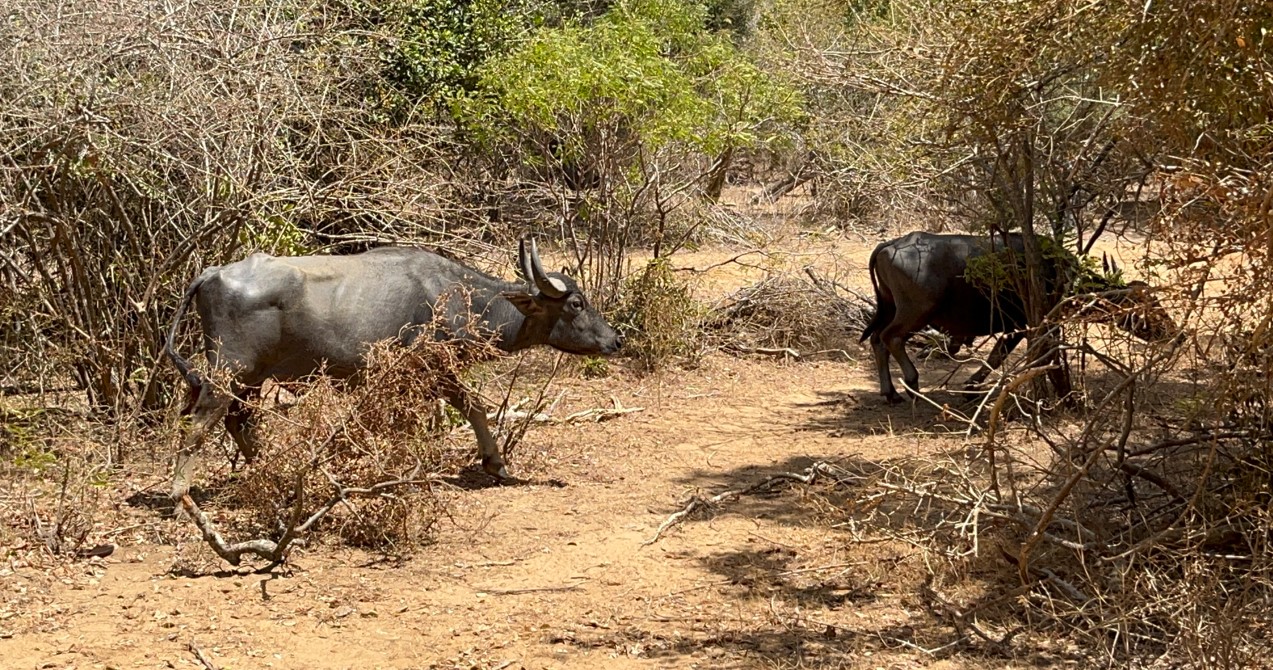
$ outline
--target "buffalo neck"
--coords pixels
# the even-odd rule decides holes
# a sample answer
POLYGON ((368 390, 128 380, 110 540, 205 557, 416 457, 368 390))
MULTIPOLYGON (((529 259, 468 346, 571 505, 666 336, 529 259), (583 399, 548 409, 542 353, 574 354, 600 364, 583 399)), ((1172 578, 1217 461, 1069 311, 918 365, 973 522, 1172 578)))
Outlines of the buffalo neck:
MULTIPOLYGON (((476 333, 470 334, 482 337, 493 337, 492 343, 501 350, 510 353, 542 343, 547 337, 537 337, 530 321, 513 303, 503 297, 503 293, 526 292, 526 286, 520 283, 488 280, 475 283, 469 295, 468 310, 475 318, 476 333)), ((453 335, 464 335, 466 318, 461 315, 454 315, 452 323, 453 335)))

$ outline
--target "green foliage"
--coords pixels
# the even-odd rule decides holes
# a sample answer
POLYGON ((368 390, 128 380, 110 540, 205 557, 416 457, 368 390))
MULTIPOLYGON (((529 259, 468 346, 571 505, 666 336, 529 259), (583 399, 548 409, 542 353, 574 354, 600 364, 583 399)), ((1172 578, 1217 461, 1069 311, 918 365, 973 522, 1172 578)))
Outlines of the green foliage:
MULTIPOLYGON (((1056 295, 1102 291, 1123 286, 1125 282, 1119 269, 1104 271, 1101 261, 1089 255, 1077 255, 1065 243, 1046 236, 1041 235, 1038 239, 1044 265, 1044 275, 1048 292, 1056 295)), ((988 253, 969 259, 963 276, 969 283, 993 294, 1007 289, 1020 293, 1020 281, 1024 280, 1025 259, 1023 254, 1006 249, 988 253)))
POLYGON ((453 406, 448 403, 441 405, 441 413, 444 420, 444 425, 449 428, 467 425, 467 418, 458 410, 453 406))
POLYGON ((308 233, 292 221, 281 216, 271 216, 258 224, 241 227, 239 235, 239 244, 248 249, 264 251, 268 253, 280 255, 303 255, 311 252, 307 244, 308 233))
POLYGON ((483 94, 467 100, 461 115, 477 130, 492 138, 515 127, 567 134, 567 150, 579 151, 578 143, 591 133, 621 131, 652 152, 676 143, 710 155, 728 145, 751 146, 774 139, 762 130, 797 119, 802 110, 799 95, 781 80, 768 76, 738 50, 725 35, 708 31, 706 6, 679 0, 630 0, 619 2, 591 25, 574 20, 556 28, 540 30, 524 44, 503 57, 493 59, 482 69, 481 86, 483 94))
POLYGON ((423 102, 436 107, 475 89, 478 83, 480 66, 490 58, 503 53, 527 28, 531 21, 529 10, 521 0, 394 0, 373 3, 369 0, 358 0, 358 8, 364 10, 370 21, 389 33, 391 40, 380 54, 386 79, 394 88, 379 93, 388 107, 410 107, 423 102))
POLYGON ((581 359, 580 363, 582 376, 586 379, 596 379, 608 377, 610 373, 609 364, 606 358, 596 356, 589 356, 581 359))
POLYGON ((964 278, 970 284, 992 294, 1014 285, 1016 275, 1010 262, 1010 258, 1008 250, 1004 250, 994 253, 989 253, 969 258, 965 267, 964 278))
POLYGON ((558 115, 586 119, 586 125, 599 126, 625 119, 655 120, 656 113, 661 119, 697 113, 692 97, 684 95, 689 83, 660 53, 663 45, 649 27, 640 23, 609 20, 592 27, 573 25, 542 32, 519 50, 487 69, 484 80, 487 88, 495 93, 504 112, 531 127, 556 128, 558 115))
POLYGON ((25 409, 0 408, 0 453, 15 453, 15 466, 24 469, 43 469, 48 463, 33 467, 44 459, 42 454, 52 454, 44 449, 43 444, 48 428, 44 415, 45 411, 39 408, 25 409))
POLYGON ((692 297, 689 285, 673 269, 665 257, 650 261, 643 270, 627 280, 615 323, 627 336, 626 350, 648 370, 661 369, 678 360, 693 362, 699 354, 702 334, 700 326, 705 312, 703 307, 692 297))
POLYGON ((57 455, 52 451, 33 445, 29 445, 18 452, 14 457, 13 464, 16 469, 29 472, 38 475, 58 463, 57 455))
POLYGON ((751 34, 752 23, 757 11, 757 0, 706 0, 706 26, 709 30, 718 31, 729 31, 739 40, 747 38, 751 34))

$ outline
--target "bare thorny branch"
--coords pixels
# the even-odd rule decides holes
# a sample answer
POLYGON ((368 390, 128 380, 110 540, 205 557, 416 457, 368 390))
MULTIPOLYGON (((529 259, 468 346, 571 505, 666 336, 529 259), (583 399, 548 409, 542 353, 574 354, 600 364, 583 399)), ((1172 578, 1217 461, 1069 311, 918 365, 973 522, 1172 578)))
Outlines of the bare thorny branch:
MULTIPOLYGON (((403 431, 401 426, 366 426, 362 416, 365 411, 379 411, 408 417, 405 424, 416 427, 424 422, 429 404, 447 385, 461 384, 458 371, 469 362, 495 355, 488 342, 435 342, 424 338, 405 348, 387 342, 377 345, 368 356, 373 363, 353 392, 355 396, 336 422, 323 421, 329 426, 322 441, 306 448, 308 456, 291 474, 291 479, 274 494, 290 502, 281 518, 276 515, 274 539, 261 538, 233 543, 227 542, 210 519, 188 493, 179 502, 182 510, 195 524, 204 540, 220 558, 238 566, 245 555, 252 555, 268 561, 265 571, 287 560, 290 549, 300 543, 336 508, 361 498, 391 498, 398 491, 424 485, 429 491, 435 479, 434 464, 427 464, 417 455, 406 456, 415 461, 407 471, 394 475, 375 475, 374 482, 351 486, 331 469, 361 452, 378 453, 373 445, 360 442, 372 431, 403 431), (330 493, 316 507, 309 509, 308 479, 316 473, 327 482, 330 493), (417 392, 402 394, 404 384, 417 392)), ((287 434, 291 440, 304 440, 307 426, 287 434)), ((391 437, 393 442, 418 439, 417 435, 405 433, 391 437)), ((269 469, 281 468, 282 462, 264 465, 269 469)), ((389 454, 390 464, 403 458, 389 454)), ((280 501, 270 500, 277 509, 280 501)), ((267 490, 257 495, 272 495, 267 490)))

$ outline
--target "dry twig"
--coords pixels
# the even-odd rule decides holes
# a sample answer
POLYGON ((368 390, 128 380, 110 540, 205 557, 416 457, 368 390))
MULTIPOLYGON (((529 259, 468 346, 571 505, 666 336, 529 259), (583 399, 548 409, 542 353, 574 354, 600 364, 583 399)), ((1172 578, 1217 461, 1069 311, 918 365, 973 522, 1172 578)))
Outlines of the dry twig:
POLYGON ((192 639, 188 644, 188 648, 203 667, 207 670, 217 670, 217 666, 212 661, 197 644, 195 640, 192 639))
POLYGON ((667 530, 681 522, 691 514, 700 509, 715 506, 727 500, 767 490, 778 482, 792 481, 804 484, 812 484, 820 475, 840 481, 846 473, 831 464, 824 462, 818 462, 805 469, 803 473, 783 472, 770 475, 744 488, 726 491, 705 499, 697 495, 692 496, 685 505, 684 509, 669 516, 656 530, 655 534, 640 546, 648 546, 657 542, 667 530))

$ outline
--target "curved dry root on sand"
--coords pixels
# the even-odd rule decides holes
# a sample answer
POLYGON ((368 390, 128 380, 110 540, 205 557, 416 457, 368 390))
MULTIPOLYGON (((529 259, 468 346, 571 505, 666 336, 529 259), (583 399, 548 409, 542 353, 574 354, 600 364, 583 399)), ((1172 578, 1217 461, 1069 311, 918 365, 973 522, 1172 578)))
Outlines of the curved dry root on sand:
POLYGON ((657 542, 667 530, 680 523, 691 514, 700 509, 717 505, 723 501, 766 490, 776 483, 786 481, 792 481, 807 485, 813 483, 821 475, 839 481, 852 477, 846 471, 829 463, 820 461, 805 469, 802 473, 786 472, 776 473, 741 489, 729 490, 706 499, 696 494, 689 499, 682 510, 673 514, 658 527, 654 535, 640 546, 649 546, 657 542))

